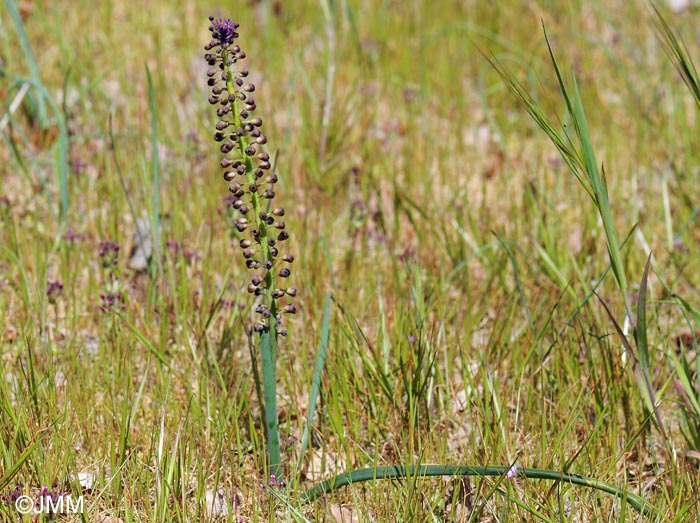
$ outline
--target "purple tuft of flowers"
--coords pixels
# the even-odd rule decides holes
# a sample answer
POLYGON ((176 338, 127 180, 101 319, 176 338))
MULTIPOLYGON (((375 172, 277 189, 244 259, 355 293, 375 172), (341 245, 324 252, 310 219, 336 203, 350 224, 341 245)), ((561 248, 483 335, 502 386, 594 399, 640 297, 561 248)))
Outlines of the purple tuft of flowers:
POLYGON ((209 50, 220 45, 224 49, 233 43, 234 39, 238 37, 237 31, 239 24, 229 19, 215 19, 212 15, 208 18, 212 23, 209 29, 212 34, 212 40, 206 49, 209 50))
POLYGON ((85 241, 87 238, 85 234, 75 232, 70 226, 68 226, 63 236, 64 240, 70 243, 81 241, 85 241))
POLYGON ((100 240, 99 243, 98 254, 102 261, 103 267, 108 268, 113 266, 117 264, 120 247, 119 243, 109 240, 100 240))
POLYGON ((106 293, 101 293, 100 298, 101 304, 99 308, 102 313, 105 313, 113 309, 119 309, 123 311, 126 310, 126 305, 123 294, 120 292, 112 293, 111 291, 106 293))
POLYGON ((57 299, 60 295, 64 287, 61 279, 51 281, 50 279, 47 283, 47 287, 46 294, 49 301, 52 305, 55 304, 57 299))
POLYGON ((22 493, 19 485, 16 485, 14 489, 7 492, 7 494, 0 494, 0 500, 8 504, 14 504, 21 495, 22 497, 22 493))
MULTIPOLYGON (((66 493, 59 492, 57 491, 53 491, 49 490, 47 486, 43 486, 40 493, 39 498, 47 498, 51 500, 51 504, 46 506, 55 506, 56 502, 57 502, 58 498, 66 496, 66 493)), ((36 504, 39 505, 39 501, 37 501, 36 504)))

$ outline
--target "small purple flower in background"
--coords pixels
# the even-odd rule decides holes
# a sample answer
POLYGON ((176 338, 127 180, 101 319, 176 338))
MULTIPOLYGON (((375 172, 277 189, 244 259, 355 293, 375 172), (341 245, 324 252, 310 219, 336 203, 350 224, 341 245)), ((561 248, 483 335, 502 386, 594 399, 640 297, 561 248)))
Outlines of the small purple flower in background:
POLYGON ((120 245, 116 242, 108 240, 100 240, 99 245, 98 254, 102 261, 103 268, 108 268, 113 266, 117 264, 120 247, 120 245))
POLYGON ((79 241, 86 241, 86 235, 81 233, 76 233, 70 226, 67 227, 63 237, 64 240, 70 243, 73 243, 79 241))
POLYGON ((101 293, 100 296, 101 304, 99 308, 101 312, 105 313, 112 309, 117 308, 121 309, 122 311, 126 310, 126 304, 122 292, 110 293, 101 293))
POLYGON ((412 344, 416 342, 417 340, 416 336, 410 335, 408 337, 408 342, 412 344))
POLYGON ((49 301, 53 306, 60 295, 63 289, 63 285, 62 280, 58 279, 56 280, 47 282, 47 287, 46 294, 49 301))
POLYGON ((17 500, 22 494, 21 490, 19 485, 16 485, 14 489, 7 492, 7 494, 0 494, 0 500, 8 504, 14 505, 17 500))
POLYGON ((517 474, 518 469, 518 465, 517 464, 513 464, 507 472, 505 476, 507 478, 514 478, 517 474))
POLYGON ((59 497, 63 497, 67 494, 56 491, 50 491, 47 486, 43 486, 41 492, 39 496, 41 498, 49 498, 54 506, 59 497))
POLYGON ((81 156, 77 156, 73 162, 73 166, 72 164, 73 169, 76 174, 81 174, 85 172, 87 165, 85 161, 81 156))

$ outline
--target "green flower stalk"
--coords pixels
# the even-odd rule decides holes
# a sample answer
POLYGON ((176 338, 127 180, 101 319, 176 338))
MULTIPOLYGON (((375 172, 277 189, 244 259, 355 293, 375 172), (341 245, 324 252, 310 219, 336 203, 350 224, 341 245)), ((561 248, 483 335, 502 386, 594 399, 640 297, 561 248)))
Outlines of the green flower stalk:
POLYGON ((267 437, 271 473, 280 478, 279 432, 276 409, 276 369, 277 335, 286 336, 287 332, 282 323, 282 315, 296 313, 296 306, 288 300, 296 295, 296 289, 282 284, 290 277, 293 254, 286 253, 280 254, 280 248, 289 237, 284 220, 285 209, 273 205, 278 175, 273 172, 270 155, 263 149, 268 140, 262 130, 263 120, 252 115, 256 111, 255 85, 247 80, 248 70, 239 64, 247 55, 236 43, 238 24, 228 19, 215 19, 210 16, 212 40, 205 46, 206 53, 204 57, 210 67, 207 72, 207 82, 211 89, 210 103, 217 106, 217 120, 214 140, 221 143, 223 177, 228 182, 232 198, 232 206, 239 213, 234 225, 240 234, 239 244, 246 266, 253 273, 246 290, 256 297, 254 311, 258 315, 252 330, 260 335, 267 437))

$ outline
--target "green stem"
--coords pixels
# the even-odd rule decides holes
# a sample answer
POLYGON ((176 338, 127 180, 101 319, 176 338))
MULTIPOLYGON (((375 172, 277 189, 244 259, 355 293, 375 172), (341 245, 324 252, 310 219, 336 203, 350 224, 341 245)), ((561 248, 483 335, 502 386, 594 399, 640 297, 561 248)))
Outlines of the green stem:
POLYGON ((277 481, 281 481, 282 477, 279 430, 276 401, 276 330, 272 325, 269 331, 263 331, 260 336, 261 342, 261 351, 263 383, 265 422, 267 439, 270 474, 275 476, 277 481))
MULTIPOLYGON (((276 367, 277 345, 277 329, 276 325, 277 309, 276 302, 272 297, 272 292, 275 288, 274 269, 266 270, 262 286, 264 290, 270 317, 267 330, 260 333, 263 385, 265 426, 267 440, 270 474, 275 476, 277 480, 281 482, 281 459, 279 429, 276 402, 276 367)), ((257 191, 250 192, 253 220, 260 233, 259 238, 259 244, 263 261, 272 261, 273 259, 268 241, 269 236, 266 222, 260 218, 262 207, 261 198, 257 191)), ((246 144, 243 137, 238 137, 238 147, 240 156, 245 160, 247 182, 251 185, 257 184, 251 159, 245 152, 246 144)), ((227 78, 226 83, 227 93, 231 94, 236 92, 233 72, 230 66, 226 65, 227 57, 225 52, 223 56, 224 70, 227 78)), ((238 111, 236 100, 230 101, 235 130, 240 128, 243 122, 238 111)))
MULTIPOLYGON (((306 491, 302 496, 302 500, 312 502, 323 495, 345 486, 370 480, 415 477, 448 476, 503 476, 509 471, 509 467, 497 466, 460 466, 438 465, 419 465, 417 466, 389 466, 354 470, 324 481, 306 491)), ((658 513, 657 509, 638 496, 604 482, 589 477, 549 470, 526 468, 519 468, 515 474, 519 477, 559 481, 595 489, 614 495, 642 514, 647 515, 658 513)))

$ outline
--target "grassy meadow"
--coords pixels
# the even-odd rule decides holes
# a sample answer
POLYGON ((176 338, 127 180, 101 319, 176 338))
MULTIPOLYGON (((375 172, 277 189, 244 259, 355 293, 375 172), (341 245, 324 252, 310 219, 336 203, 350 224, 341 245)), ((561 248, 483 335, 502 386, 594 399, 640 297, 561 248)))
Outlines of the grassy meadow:
POLYGON ((333 0, 205 2, 167 1, 4 0, 0 7, 0 461, 0 517, 4 521, 49 521, 49 515, 18 515, 10 500, 15 492, 37 497, 41 489, 84 497, 83 513, 57 515, 55 521, 97 521, 102 523, 214 521, 700 522, 700 97, 691 63, 700 64, 700 9, 674 12, 659 4, 667 29, 646 1, 600 0, 447 1, 333 0), (268 142, 266 146, 280 179, 275 204, 284 206, 297 314, 284 317, 288 335, 279 340, 276 399, 285 487, 270 479, 261 397, 262 373, 246 267, 227 182, 223 180, 204 55, 210 15, 235 19, 268 142), (640 513, 619 496, 563 481, 501 475, 387 479, 347 485, 309 503, 302 493, 320 481, 351 469, 420 464, 533 468, 583 475, 644 499, 646 509, 640 513), (318 395, 310 393, 320 347, 326 357, 318 395), (687 43, 687 54, 674 60, 672 34, 687 43), (301 456, 307 421, 311 431, 301 456))

